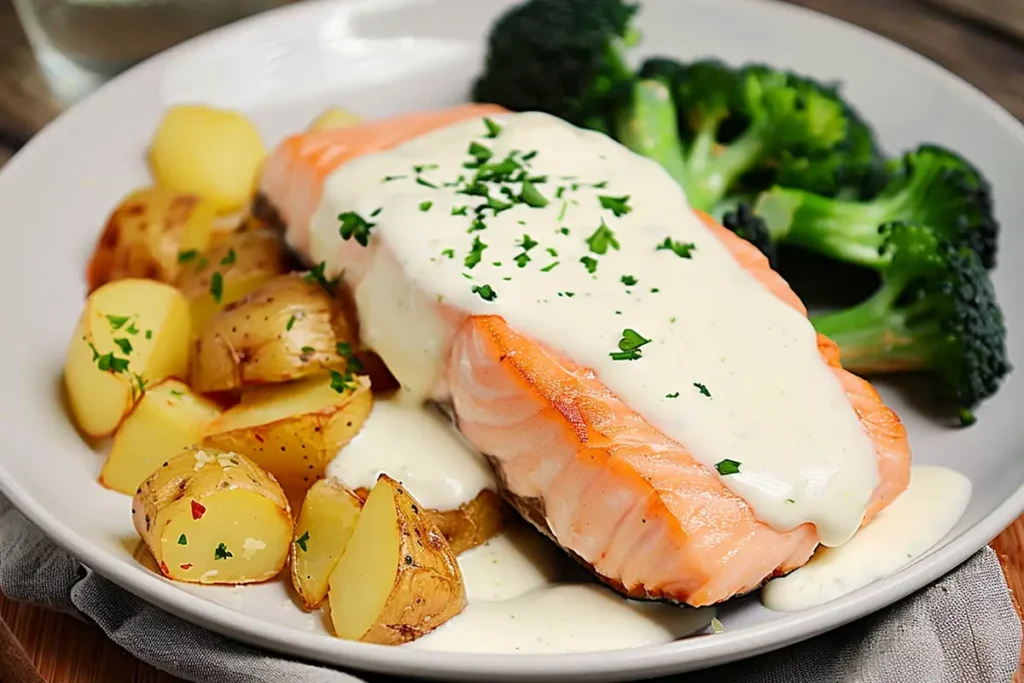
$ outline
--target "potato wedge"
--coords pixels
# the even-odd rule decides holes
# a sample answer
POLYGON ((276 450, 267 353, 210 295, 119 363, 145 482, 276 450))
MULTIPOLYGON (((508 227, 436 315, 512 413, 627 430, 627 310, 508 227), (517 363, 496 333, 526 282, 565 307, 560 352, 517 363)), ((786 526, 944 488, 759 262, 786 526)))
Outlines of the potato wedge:
POLYGON ((398 645, 415 639, 435 629, 463 611, 466 604, 466 593, 460 568, 453 552, 436 526, 420 505, 395 481, 386 475, 381 475, 366 501, 346 550, 330 578, 328 599, 335 634, 340 638, 387 645, 398 645))
POLYGON ((196 195, 179 193, 163 188, 143 188, 131 193, 121 201, 109 218, 105 228, 98 241, 87 269, 88 288, 90 293, 107 282, 125 278, 142 278, 174 283, 181 266, 179 254, 205 251, 209 245, 215 212, 213 206, 196 195))
POLYGON ((335 479, 328 478, 315 482, 305 496, 295 527, 293 544, 291 550, 291 568, 292 582, 305 608, 310 610, 318 608, 326 598, 330 576, 347 546, 355 527, 363 503, 361 499, 335 479))
POLYGON ((198 105, 177 105, 169 108, 158 126, 150 145, 148 155, 151 171, 158 184, 176 191, 197 194, 210 200, 219 213, 229 213, 238 210, 251 200, 266 149, 256 126, 241 113, 198 105))
POLYGON ((333 297, 318 284, 295 273, 276 277, 264 283, 244 297, 224 307, 198 335, 190 369, 190 383, 199 392, 216 392, 233 390, 248 386, 282 382, 322 372, 330 368, 345 369, 352 352, 339 355, 339 343, 344 342, 349 350, 353 339, 347 323, 333 297))
POLYGON ((287 499, 276 481, 244 456, 211 449, 190 448, 165 463, 143 482, 132 502, 133 524, 166 577, 178 581, 209 584, 238 584, 264 581, 278 575, 287 560, 292 536, 292 517, 287 499))
POLYGON ((310 123, 306 129, 308 132, 312 132, 342 128, 356 125, 363 122, 364 118, 348 110, 337 107, 329 107, 320 114, 310 123))
POLYGON ((224 306, 241 298, 265 282, 289 270, 289 259, 284 245, 279 235, 269 230, 252 230, 232 233, 217 240, 207 253, 191 255, 175 282, 189 300, 194 334, 199 335, 218 311, 224 306))
POLYGON ((111 450, 100 473, 99 481, 103 486, 133 496, 142 482, 164 462, 202 440, 207 425, 221 413, 218 406, 191 391, 188 386, 178 380, 168 379, 148 389, 115 433, 111 450))
POLYGON ((324 477, 326 467, 339 451, 359 430, 372 409, 372 397, 369 379, 355 376, 353 383, 339 392, 334 387, 343 388, 329 375, 321 375, 289 383, 259 388, 243 393, 241 402, 226 411, 209 425, 203 444, 213 448, 242 453, 275 476, 288 493, 304 492, 316 481, 324 477))
POLYGON ((69 344, 65 361, 64 380, 73 416, 83 432, 93 438, 112 434, 141 396, 143 388, 157 383, 168 377, 184 377, 187 370, 190 326, 189 306, 183 295, 172 286, 150 280, 125 279, 107 283, 89 295, 69 344))
MULTIPOLYGON (((445 537, 454 553, 459 555, 488 541, 502 530, 513 511, 496 492, 484 489, 470 501, 453 510, 444 510, 428 509, 427 513, 445 537)), ((364 503, 370 491, 364 488, 357 488, 353 493, 364 503)))

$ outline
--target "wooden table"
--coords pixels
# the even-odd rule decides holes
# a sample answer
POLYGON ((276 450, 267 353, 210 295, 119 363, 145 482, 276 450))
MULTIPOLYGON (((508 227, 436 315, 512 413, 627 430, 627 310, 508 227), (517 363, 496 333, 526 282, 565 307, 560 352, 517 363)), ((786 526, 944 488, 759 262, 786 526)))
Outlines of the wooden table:
MULTIPOLYGON (((1024 45, 913 0, 790 0, 796 3, 837 16, 903 43, 964 77, 1019 117, 1024 117, 1024 45)), ((107 640, 97 628, 69 618, 0 598, 0 615, 23 646, 33 664, 48 683, 172 683, 178 680, 141 663, 107 640)), ((49 92, 24 39, 9 0, 0 0, 0 166, 23 143, 58 113, 62 105, 49 92)), ((1001 560, 1008 581, 1015 594, 1024 596, 1024 518, 1020 519, 991 543, 1001 560)), ((0 681, 15 680, 15 676, 0 669, 0 681)), ((1024 683, 1024 666, 1013 681, 1024 683)))

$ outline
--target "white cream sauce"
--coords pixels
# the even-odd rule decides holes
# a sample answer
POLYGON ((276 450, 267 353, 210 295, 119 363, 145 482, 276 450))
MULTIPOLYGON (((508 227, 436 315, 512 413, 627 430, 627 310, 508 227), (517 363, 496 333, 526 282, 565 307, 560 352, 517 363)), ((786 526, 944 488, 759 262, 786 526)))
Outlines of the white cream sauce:
POLYGON ((433 407, 416 405, 396 398, 376 398, 370 415, 358 434, 328 466, 327 474, 336 478, 351 489, 362 488, 371 489, 382 472, 401 482, 424 507, 437 510, 453 510, 471 501, 484 489, 498 490, 491 469, 478 452, 471 447, 451 425, 451 420, 433 407))
POLYGON ((945 468, 932 466, 913 466, 909 487, 870 523, 863 528, 847 543, 837 548, 821 548, 806 565, 785 577, 773 580, 762 591, 762 602, 770 609, 780 611, 800 611, 831 601, 897 571, 925 553, 946 535, 956 524, 965 510, 971 494, 971 483, 963 474, 945 468))
MULTIPOLYGON (((812 522, 826 545, 840 545, 857 530, 877 479, 875 451, 831 370, 820 360, 812 325, 748 274, 689 208, 681 188, 654 162, 640 157, 604 135, 584 131, 545 114, 527 113, 496 117, 503 130, 491 138, 481 118, 455 124, 385 151, 352 160, 329 176, 311 226, 310 258, 327 262, 328 274, 343 274, 354 289, 364 341, 379 354, 405 388, 436 398, 452 328, 444 315, 499 314, 516 329, 592 369, 613 392, 710 469, 738 464, 739 472, 722 477, 723 483, 752 506, 759 518, 781 530, 812 522), (548 204, 540 208, 520 203, 498 213, 484 209, 481 230, 467 233, 484 198, 460 193, 476 171, 466 168, 471 142, 488 149, 494 163, 514 152, 531 177, 548 204), (356 247, 339 236, 339 213, 354 212, 373 225, 363 263, 339 259, 339 246, 356 247), (613 360, 628 328, 648 340, 633 360, 613 360), (617 216, 612 203, 599 197, 625 198, 629 211, 617 216), (691 258, 657 247, 668 239, 691 258), (476 238, 479 263, 467 268, 476 238)), ((503 203, 524 191, 523 183, 487 184, 492 198, 503 203)))
POLYGON ((628 601, 597 583, 569 583, 564 556, 548 541, 528 529, 517 527, 508 530, 487 543, 460 556, 459 560, 467 590, 468 604, 464 611, 433 632, 404 646, 408 648, 455 652, 543 654, 604 651, 670 642, 708 627, 716 613, 713 608, 691 609, 660 603, 628 601))

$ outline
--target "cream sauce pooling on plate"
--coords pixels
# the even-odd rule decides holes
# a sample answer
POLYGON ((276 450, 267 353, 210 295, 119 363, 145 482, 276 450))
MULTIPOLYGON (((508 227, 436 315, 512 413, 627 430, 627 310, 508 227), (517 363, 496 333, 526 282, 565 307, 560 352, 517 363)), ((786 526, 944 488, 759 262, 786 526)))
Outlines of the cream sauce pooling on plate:
POLYGON ((376 398, 370 415, 357 435, 328 466, 327 474, 338 479, 349 488, 372 488, 381 472, 397 480, 423 505, 433 510, 453 510, 471 501, 484 489, 498 490, 490 466, 453 428, 449 419, 431 407, 415 405, 396 398, 376 398))
POLYGON ((932 466, 913 466, 909 487, 890 505, 842 547, 820 549, 805 566, 784 577, 769 582, 762 591, 763 603, 770 609, 781 611, 800 611, 833 600, 894 572, 921 556, 939 541, 954 527, 966 508, 971 492, 971 482, 960 473, 945 468, 932 466))
POLYGON ((624 402, 688 451, 712 472, 718 467, 724 484, 750 504, 760 519, 781 530, 812 522, 826 545, 840 545, 857 530, 878 478, 875 451, 836 378, 818 354, 815 332, 805 317, 781 301, 743 268, 689 208, 682 190, 661 167, 604 136, 537 112, 500 116, 490 129, 481 118, 458 123, 382 152, 354 159, 329 176, 312 222, 311 259, 326 262, 332 275, 344 269, 359 308, 361 336, 380 355, 404 387, 437 398, 453 324, 466 314, 499 314, 515 329, 587 367, 624 402), (348 228, 370 236, 366 251, 339 236, 339 218, 349 216, 348 228), (473 182, 482 160, 494 165, 486 173, 516 180, 473 182))
POLYGON ((543 654, 603 651, 666 643, 694 633, 708 626, 715 614, 714 608, 693 609, 662 603, 628 601, 597 583, 566 583, 565 558, 550 542, 525 527, 513 527, 481 546, 459 556, 469 603, 464 611, 434 631, 404 646, 410 648, 453 652, 543 654))

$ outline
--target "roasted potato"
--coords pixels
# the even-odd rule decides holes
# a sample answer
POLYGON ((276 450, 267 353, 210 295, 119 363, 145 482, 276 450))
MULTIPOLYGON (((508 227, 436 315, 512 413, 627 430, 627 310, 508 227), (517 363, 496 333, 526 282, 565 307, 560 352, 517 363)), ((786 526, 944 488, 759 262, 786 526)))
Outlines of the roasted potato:
MULTIPOLYGON (((442 510, 428 509, 427 513, 445 537, 454 553, 459 555, 488 541, 502 530, 512 511, 500 496, 493 491, 485 489, 475 496, 473 500, 453 510, 442 510)), ((364 488, 358 488, 353 492, 364 503, 370 491, 364 488)))
POLYGON ((328 478, 316 482, 305 495, 295 527, 294 539, 291 551, 291 569, 292 581, 305 609, 317 609, 327 596, 330 576, 347 546, 355 527, 363 503, 361 499, 335 479, 328 478))
POLYGON ((112 434, 148 386, 153 385, 168 377, 185 377, 188 361, 190 322, 189 307, 184 296, 172 286, 151 280, 123 279, 106 284, 89 295, 70 341, 65 360, 64 381, 73 415, 82 432, 94 438, 112 434))
POLYGON ((331 294, 315 282, 295 273, 277 277, 264 283, 244 297, 224 307, 198 335, 190 369, 190 384, 199 392, 216 392, 233 390, 248 386, 283 382, 322 372, 330 368, 345 369, 352 352, 339 355, 339 343, 344 342, 349 349, 353 340, 345 319, 331 294))
POLYGON ((292 518, 287 498, 278 483, 258 466, 239 454, 195 447, 187 450, 162 465, 142 483, 132 502, 133 524, 166 577, 178 581, 209 584, 240 584, 264 581, 278 575, 287 560, 292 537, 292 518))
POLYGON ((194 334, 201 334, 209 322, 222 307, 241 298, 265 282, 289 270, 289 258, 279 235, 269 230, 253 230, 231 233, 216 241, 206 254, 191 253, 175 282, 189 300, 194 334))
POLYGON ((101 471, 99 482, 108 488, 133 496, 140 484, 165 461, 202 440, 207 425, 221 413, 218 406, 191 391, 188 386, 177 380, 168 379, 146 390, 143 396, 115 432, 112 448, 101 471))
POLYGON ((326 467, 339 451, 359 430, 372 409, 372 397, 369 379, 360 376, 354 377, 350 385, 343 387, 339 382, 342 376, 325 374, 285 384, 268 386, 243 393, 240 403, 227 410, 209 425, 203 445, 244 454, 275 476, 288 493, 304 492, 316 481, 324 477, 326 467))
POLYGON ((444 537, 422 507, 397 482, 382 474, 367 498, 347 547, 330 578, 328 595, 331 618, 335 633, 340 638, 387 645, 398 645, 415 639, 435 629, 463 611, 466 604, 466 594, 461 571, 455 556, 444 537))
POLYGON ((266 149, 256 126, 241 113, 197 105, 177 105, 168 109, 155 132, 148 151, 149 165, 157 184, 175 191, 197 194, 210 200, 219 213, 230 213, 241 209, 252 197, 266 149))
POLYGON ((363 118, 356 114, 346 109, 335 107, 330 107, 326 109, 311 122, 306 130, 309 132, 314 132, 348 127, 356 125, 363 122, 363 118))
POLYGON ((181 267, 180 253, 203 252, 209 245, 215 212, 211 204, 195 195, 179 193, 163 188, 145 188, 133 192, 123 199, 108 219, 106 226, 98 241, 87 269, 88 288, 90 292, 107 282, 125 278, 141 278, 173 283, 181 267))

